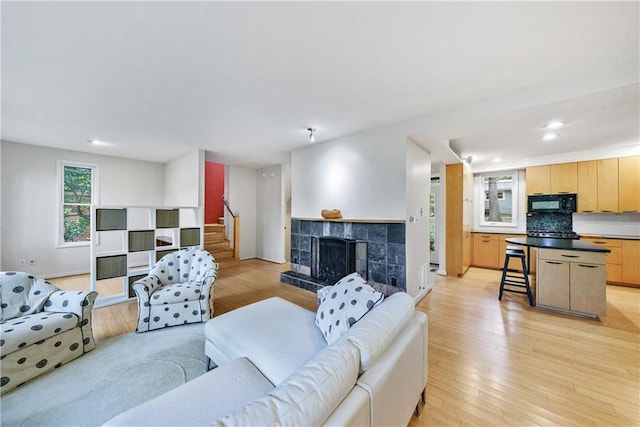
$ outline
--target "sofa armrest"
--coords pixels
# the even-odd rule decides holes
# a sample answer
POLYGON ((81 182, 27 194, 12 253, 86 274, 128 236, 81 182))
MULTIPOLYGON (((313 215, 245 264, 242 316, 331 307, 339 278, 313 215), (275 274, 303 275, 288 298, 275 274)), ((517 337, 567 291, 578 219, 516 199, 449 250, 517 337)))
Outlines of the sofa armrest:
POLYGON ((148 302, 152 293, 158 288, 162 286, 160 280, 157 276, 153 275, 149 275, 138 280, 134 282, 132 286, 137 295, 139 299, 142 303, 148 302))
POLYGON ((76 314, 79 318, 78 326, 81 328, 83 339, 83 352, 87 352, 95 348, 95 341, 92 329, 92 314, 94 303, 99 293, 92 291, 56 291, 51 294, 44 306, 45 311, 56 312, 67 312, 76 314))
POLYGON ((422 393, 427 384, 428 348, 428 318, 424 313, 416 311, 409 322, 374 365, 358 378, 357 385, 370 394, 371 403, 372 425, 407 425, 412 417, 415 408, 422 398, 422 393))

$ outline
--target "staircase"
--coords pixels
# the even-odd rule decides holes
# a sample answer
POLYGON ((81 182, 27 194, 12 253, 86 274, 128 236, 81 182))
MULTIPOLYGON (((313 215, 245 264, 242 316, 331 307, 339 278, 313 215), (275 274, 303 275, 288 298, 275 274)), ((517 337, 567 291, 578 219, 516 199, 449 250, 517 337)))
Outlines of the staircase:
POLYGON ((238 262, 234 257, 234 251, 230 246, 230 241, 225 236, 225 225, 221 224, 205 224, 204 241, 204 249, 211 253, 221 268, 230 264, 235 264, 238 262))

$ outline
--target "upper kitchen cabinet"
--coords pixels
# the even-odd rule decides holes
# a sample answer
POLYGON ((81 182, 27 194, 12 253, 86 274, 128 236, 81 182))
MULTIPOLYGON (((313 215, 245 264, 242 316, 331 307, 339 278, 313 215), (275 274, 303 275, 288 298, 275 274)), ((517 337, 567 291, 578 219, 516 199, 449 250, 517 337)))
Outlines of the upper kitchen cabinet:
POLYGON ((526 168, 526 186, 528 195, 547 194, 577 193, 578 189, 577 162, 559 164, 538 166, 530 167, 526 168))
POLYGON ((573 193, 577 193, 578 186, 577 173, 577 163, 575 162, 569 163, 555 164, 550 167, 550 194, 573 193))
POLYGON ((618 179, 619 189, 618 208, 620 212, 640 212, 640 156, 632 156, 630 157, 623 157, 618 159, 618 179))
POLYGON ((619 170, 619 165, 618 158, 597 160, 597 191, 598 195, 597 208, 597 212, 618 212, 619 206, 619 186, 618 182, 619 170))
POLYGON ((577 193, 577 200, 578 204, 577 209, 578 212, 586 213, 597 212, 598 206, 598 184, 597 161, 585 161, 577 163, 578 190, 577 193))
POLYGON ((551 166, 547 165, 541 166, 526 167, 526 181, 527 195, 544 194, 550 194, 551 184, 551 174, 550 170, 551 166))

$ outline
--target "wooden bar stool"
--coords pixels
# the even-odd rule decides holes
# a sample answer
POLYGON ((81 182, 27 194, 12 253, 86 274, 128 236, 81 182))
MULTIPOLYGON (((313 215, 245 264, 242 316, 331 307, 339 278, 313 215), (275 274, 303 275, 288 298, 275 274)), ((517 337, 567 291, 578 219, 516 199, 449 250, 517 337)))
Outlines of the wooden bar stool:
POLYGON ((512 246, 507 246, 500 287, 499 301, 501 299, 505 291, 524 294, 527 295, 530 305, 534 305, 528 277, 528 270, 526 262, 524 250, 518 247, 512 246), (508 268, 511 258, 520 258, 522 265, 522 273, 508 268))

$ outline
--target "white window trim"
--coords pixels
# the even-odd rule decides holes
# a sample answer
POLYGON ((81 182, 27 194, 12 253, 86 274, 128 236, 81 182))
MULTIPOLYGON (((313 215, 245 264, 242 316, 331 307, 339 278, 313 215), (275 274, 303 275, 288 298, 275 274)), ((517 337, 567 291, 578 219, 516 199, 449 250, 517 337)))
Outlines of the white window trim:
POLYGON ((483 173, 478 175, 480 181, 479 185, 480 197, 478 200, 482 200, 482 202, 477 204, 476 213, 478 220, 478 226, 483 227, 510 228, 517 228, 519 223, 519 217, 520 213, 518 199, 519 201, 519 171, 506 171, 491 173, 483 173), (512 222, 510 223, 484 221, 484 214, 485 195, 484 190, 484 179, 491 177, 498 177, 510 174, 513 177, 512 182, 513 181, 511 198, 512 208, 512 222))
MULTIPOLYGON (((90 246, 91 241, 81 242, 64 242, 64 217, 63 213, 64 199, 64 190, 63 179, 64 167, 73 167, 88 168, 92 169, 92 185, 91 205, 97 204, 98 199, 98 165, 96 164, 73 161, 61 160, 57 160, 57 202, 56 206, 57 212, 57 248, 69 248, 90 246)), ((95 220, 92 216, 91 221, 95 220)))

